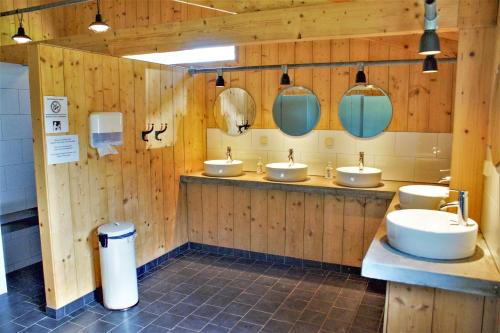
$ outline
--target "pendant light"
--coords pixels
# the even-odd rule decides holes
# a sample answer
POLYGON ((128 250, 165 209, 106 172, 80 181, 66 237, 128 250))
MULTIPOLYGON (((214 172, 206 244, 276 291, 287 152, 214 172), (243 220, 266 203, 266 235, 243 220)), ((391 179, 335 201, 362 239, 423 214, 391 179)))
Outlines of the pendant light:
POLYGON ((364 84, 367 82, 365 73, 364 72, 364 65, 365 64, 362 63, 358 64, 358 71, 356 75, 355 83, 358 84, 364 84))
POLYGON ((440 43, 439 38, 436 32, 437 26, 437 15, 436 0, 425 0, 424 28, 424 32, 420 40, 419 50, 419 54, 426 55, 432 55, 440 53, 440 43))
POLYGON ((222 68, 218 68, 217 71, 217 78, 215 84, 216 87, 224 87, 225 85, 224 79, 223 76, 222 68))
POLYGON ((283 85, 290 85, 290 78, 288 74, 288 69, 287 65, 282 65, 281 67, 282 71, 282 75, 280 80, 280 84, 283 85))
POLYGON ((97 8, 97 13, 95 19, 95 21, 89 25, 88 29, 96 33, 107 32, 110 28, 110 26, 104 22, 100 13, 100 0, 96 0, 97 8))
POLYGON ((16 34, 11 37, 16 43, 21 44, 27 43, 32 41, 32 39, 27 35, 26 34, 22 23, 23 21, 23 15, 22 12, 19 16, 18 14, 19 26, 16 34))
POLYGON ((422 73, 434 73, 438 71, 438 68, 437 61, 434 56, 435 55, 427 55, 423 63, 423 68, 422 73))

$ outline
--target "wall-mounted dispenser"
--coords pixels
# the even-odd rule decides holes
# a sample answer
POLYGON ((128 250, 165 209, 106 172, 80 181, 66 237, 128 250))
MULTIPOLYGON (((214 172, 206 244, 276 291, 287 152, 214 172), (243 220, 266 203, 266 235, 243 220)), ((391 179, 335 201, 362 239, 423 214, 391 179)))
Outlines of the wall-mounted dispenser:
POLYGON ((118 154, 114 146, 121 146, 123 143, 123 131, 122 112, 94 112, 90 114, 89 120, 90 124, 89 129, 90 133, 90 143, 91 147, 97 149, 99 156, 104 156, 110 154, 118 154))

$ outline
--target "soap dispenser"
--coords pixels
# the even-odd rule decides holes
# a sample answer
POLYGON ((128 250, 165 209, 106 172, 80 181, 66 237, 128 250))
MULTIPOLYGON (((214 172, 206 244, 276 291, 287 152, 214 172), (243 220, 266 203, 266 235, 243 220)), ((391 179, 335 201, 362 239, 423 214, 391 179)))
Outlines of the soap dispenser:
POLYGON ((325 178, 328 179, 333 179, 333 169, 332 162, 329 161, 325 169, 325 178))
POLYGON ((258 159, 256 171, 257 174, 263 174, 264 172, 264 166, 262 160, 262 159, 260 156, 258 159))

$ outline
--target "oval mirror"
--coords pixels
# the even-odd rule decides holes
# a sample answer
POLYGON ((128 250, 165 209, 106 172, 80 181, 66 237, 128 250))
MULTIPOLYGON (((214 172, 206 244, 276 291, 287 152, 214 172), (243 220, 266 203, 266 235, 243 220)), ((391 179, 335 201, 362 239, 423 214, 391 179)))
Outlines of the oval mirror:
POLYGON ((228 88, 220 93, 215 101, 213 111, 217 127, 225 133, 231 136, 236 136, 244 134, 254 123, 256 115, 256 107, 253 99, 244 89, 238 88, 228 88))
POLYGON ((392 104, 390 99, 382 89, 372 85, 359 84, 349 89, 344 95, 340 103, 338 112, 343 128, 356 137, 367 138, 375 136, 379 134, 385 130, 389 124, 392 118, 392 104))
POLYGON ((275 100, 274 102, 272 111, 275 124, 286 134, 293 136, 300 136, 306 134, 315 128, 320 118, 320 104, 318 99, 312 91, 304 87, 297 86, 293 86, 282 90, 275 100))

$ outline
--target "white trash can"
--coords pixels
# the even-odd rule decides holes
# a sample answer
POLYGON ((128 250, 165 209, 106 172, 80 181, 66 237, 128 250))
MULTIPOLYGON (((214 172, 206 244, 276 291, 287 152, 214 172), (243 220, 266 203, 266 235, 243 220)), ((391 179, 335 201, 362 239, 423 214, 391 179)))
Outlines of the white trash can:
POLYGON ((102 286, 104 306, 108 309, 113 310, 125 310, 132 307, 138 303, 138 290, 135 251, 135 244, 136 232, 134 224, 129 222, 116 222, 102 225, 98 229, 99 245, 102 286))

